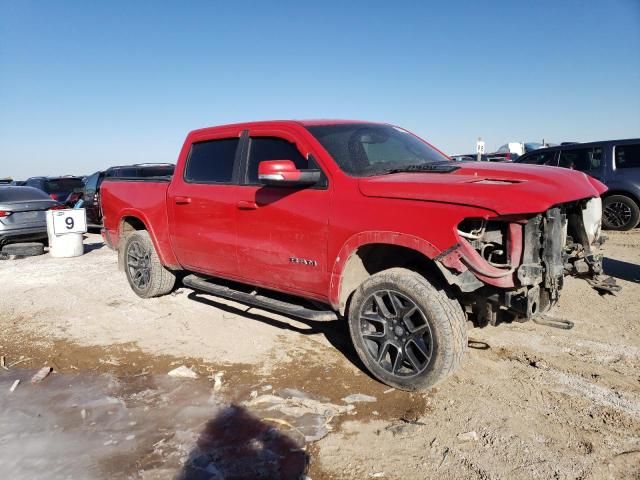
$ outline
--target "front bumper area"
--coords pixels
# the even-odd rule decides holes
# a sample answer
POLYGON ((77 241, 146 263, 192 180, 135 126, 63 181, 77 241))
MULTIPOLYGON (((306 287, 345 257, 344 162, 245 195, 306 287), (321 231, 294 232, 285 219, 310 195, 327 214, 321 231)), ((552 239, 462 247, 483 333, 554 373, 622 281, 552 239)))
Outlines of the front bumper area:
POLYGON ((557 300, 564 281, 564 246, 566 241, 567 219, 561 208, 553 208, 542 214, 538 215, 528 220, 523 227, 522 242, 522 253, 520 266, 515 269, 516 287, 509 289, 500 289, 493 286, 487 286, 466 296, 466 302, 471 312, 475 314, 475 323, 480 326, 495 325, 501 322, 514 320, 525 321, 548 310, 557 300))
POLYGON ((477 252, 484 252, 484 242, 475 240, 464 245, 461 261, 469 267, 467 271, 452 277, 451 271, 445 272, 445 277, 460 288, 462 302, 474 323, 480 326, 514 320, 525 321, 546 312, 558 299, 566 275, 584 276, 597 290, 599 285, 605 290, 610 292, 619 287, 613 286, 610 278, 603 282, 598 280, 602 275, 602 256, 595 252, 594 248, 600 241, 592 234, 600 229, 594 229, 594 224, 588 225, 583 212, 588 211, 593 198, 556 206, 536 216, 504 223, 502 237, 492 232, 492 238, 501 238, 498 247, 507 252, 506 263, 497 266, 505 273, 501 278, 484 276, 486 269, 477 267, 478 262, 485 260, 477 252), (470 250, 475 254, 473 258, 466 253, 470 250))

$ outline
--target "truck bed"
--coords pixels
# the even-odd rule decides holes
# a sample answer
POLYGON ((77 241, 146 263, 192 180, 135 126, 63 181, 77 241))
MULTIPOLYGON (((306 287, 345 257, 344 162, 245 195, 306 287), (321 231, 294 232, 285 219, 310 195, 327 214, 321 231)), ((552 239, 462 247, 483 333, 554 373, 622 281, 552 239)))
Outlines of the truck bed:
POLYGON ((101 189, 103 216, 103 236, 107 244, 112 248, 117 248, 123 235, 123 229, 130 228, 127 224, 127 218, 138 219, 144 223, 143 228, 149 232, 162 263, 169 268, 180 268, 174 256, 170 242, 166 199, 171 176, 162 177, 130 178, 108 178, 103 182, 101 189))

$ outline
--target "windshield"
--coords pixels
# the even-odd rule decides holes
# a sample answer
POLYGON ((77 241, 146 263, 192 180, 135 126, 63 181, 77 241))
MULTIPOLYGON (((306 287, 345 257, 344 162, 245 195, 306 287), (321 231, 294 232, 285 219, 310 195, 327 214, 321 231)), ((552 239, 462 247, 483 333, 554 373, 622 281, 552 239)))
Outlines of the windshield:
POLYGON ((49 180, 46 181, 45 190, 48 193, 52 193, 71 192, 78 188, 82 188, 83 184, 82 180, 79 178, 59 178, 61 179, 49 180))
POLYGON ((335 125, 308 126, 307 128, 329 153, 344 172, 354 176, 367 176, 387 173, 391 170, 427 165, 445 162, 452 163, 450 159, 414 135, 400 128, 386 125, 368 124, 340 124, 335 125))

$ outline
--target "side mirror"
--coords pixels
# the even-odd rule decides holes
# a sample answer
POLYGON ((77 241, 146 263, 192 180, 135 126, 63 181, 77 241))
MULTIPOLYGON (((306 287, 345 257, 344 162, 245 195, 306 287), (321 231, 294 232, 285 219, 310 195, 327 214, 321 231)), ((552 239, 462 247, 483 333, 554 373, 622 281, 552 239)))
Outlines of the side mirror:
POLYGON ((285 187, 308 186, 314 185, 320 181, 321 175, 320 170, 299 170, 291 160, 270 160, 260 162, 258 170, 258 178, 261 183, 268 186, 281 186, 285 187))

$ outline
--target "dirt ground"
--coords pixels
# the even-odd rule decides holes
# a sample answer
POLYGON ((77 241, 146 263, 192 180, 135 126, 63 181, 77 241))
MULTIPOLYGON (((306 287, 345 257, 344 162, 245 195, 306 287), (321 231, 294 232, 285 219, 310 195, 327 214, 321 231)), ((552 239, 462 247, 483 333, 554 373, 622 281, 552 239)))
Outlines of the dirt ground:
POLYGON ((582 280, 568 278, 560 302, 547 316, 573 321, 574 329, 561 330, 529 322, 469 330, 470 348, 459 372, 429 392, 411 394, 392 390, 367 376, 354 354, 343 322, 303 322, 183 289, 162 298, 143 300, 133 294, 117 264, 115 253, 102 244, 99 235, 88 234, 83 257, 58 260, 47 256, 0 261, 0 351, 6 368, 0 368, 0 466, 4 478, 138 478, 221 479, 225 478, 398 479, 510 479, 546 478, 564 479, 640 479, 640 230, 629 233, 607 233, 605 271, 624 287, 618 295, 601 296, 582 280), (166 373, 184 364, 200 376, 194 379, 169 377, 166 373), (29 377, 42 366, 53 366, 54 372, 40 384, 32 385, 29 377), (346 400, 351 394, 367 395, 352 404, 346 400), (17 379, 21 380, 14 392, 8 391, 17 379))

